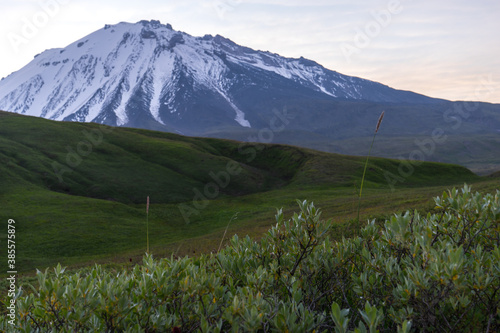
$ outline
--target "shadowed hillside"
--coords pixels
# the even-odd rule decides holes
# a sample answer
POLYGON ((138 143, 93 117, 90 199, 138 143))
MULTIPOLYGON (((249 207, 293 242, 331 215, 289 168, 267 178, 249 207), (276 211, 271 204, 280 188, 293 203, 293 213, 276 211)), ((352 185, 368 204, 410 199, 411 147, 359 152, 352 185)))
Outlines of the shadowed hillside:
MULTIPOLYGON (((127 128, 116 128, 87 123, 57 122, 0 111, 0 184, 1 220, 16 219, 18 266, 28 269, 57 262, 81 262, 133 251, 143 251, 145 240, 145 204, 147 195, 151 198, 150 218, 151 244, 159 248, 174 242, 210 234, 224 229, 233 214, 240 213, 234 227, 257 235, 265 220, 266 226, 276 207, 294 205, 294 199, 306 197, 325 201, 325 211, 350 214, 365 162, 365 158, 325 153, 291 146, 241 143, 234 141, 205 138, 192 138, 167 133, 127 128)), ((465 168, 448 164, 424 163, 402 177, 402 162, 374 157, 370 162, 365 184, 366 194, 387 197, 393 187, 410 191, 420 187, 458 184, 482 179, 465 168)), ((378 198, 372 205, 383 207, 378 198)), ((394 205, 408 200, 394 199, 394 205)))

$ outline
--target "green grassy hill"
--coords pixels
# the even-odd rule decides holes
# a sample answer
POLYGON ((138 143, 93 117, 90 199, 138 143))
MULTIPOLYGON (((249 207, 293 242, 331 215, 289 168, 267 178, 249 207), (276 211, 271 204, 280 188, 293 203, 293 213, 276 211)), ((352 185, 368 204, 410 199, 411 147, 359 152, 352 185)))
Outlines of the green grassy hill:
MULTIPOLYGON (((375 124, 381 112, 385 111, 384 123, 380 130, 373 153, 377 156, 392 158, 408 158, 412 152, 423 153, 422 158, 426 161, 442 162, 463 165, 481 176, 500 170, 500 109, 498 104, 480 103, 471 105, 463 102, 456 102, 431 105, 399 104, 391 103, 383 104, 364 101, 319 101, 283 100, 273 105, 261 105, 254 108, 269 109, 275 108, 281 110, 280 104, 289 106, 286 110, 290 123, 280 132, 274 135, 273 142, 295 145, 322 151, 361 156, 366 155, 370 146, 375 124), (418 143, 427 142, 432 139, 436 139, 434 150, 428 151, 418 143)), ((258 135, 259 129, 221 128, 205 132, 203 136, 221 137, 245 141, 250 137, 258 135)), ((274 114, 270 113, 264 122, 268 127, 274 114)))
MULTIPOLYGON (((27 272, 60 262, 67 265, 99 260, 122 260, 143 255, 146 243, 146 197, 150 196, 149 226, 151 247, 155 253, 189 254, 217 249, 223 232, 232 216, 237 212, 239 217, 231 223, 228 233, 242 233, 257 236, 271 226, 276 207, 293 208, 295 199, 312 199, 324 208, 325 213, 339 221, 344 221, 354 216, 356 209, 356 195, 366 158, 324 153, 291 146, 252 144, 217 139, 185 137, 173 134, 128 128, 114 128, 88 123, 62 123, 0 111, 0 220, 4 221, 5 231, 0 232, 0 241, 6 239, 6 220, 16 220, 16 258, 18 270, 27 272)), ((424 163, 409 170, 398 160, 372 158, 368 169, 362 206, 364 218, 425 203, 432 196, 440 193, 445 186, 484 181, 466 168, 450 164, 424 163)), ((493 188, 491 177, 487 186, 493 188)))
MULTIPOLYGON (((397 155, 407 159, 412 158, 422 159, 425 161, 436 161, 462 165, 479 175, 487 175, 499 170, 500 166, 500 139, 498 135, 489 134, 485 135, 475 134, 476 135, 447 134, 443 134, 443 139, 436 142, 431 141, 432 137, 428 135, 415 136, 411 138, 399 136, 381 136, 377 139, 378 145, 374 148, 372 153, 377 156, 386 157, 397 155)), ((366 145, 367 142, 371 142, 371 137, 367 137, 354 139, 334 141, 331 142, 329 149, 341 152, 355 151, 365 153, 358 147, 366 145)))

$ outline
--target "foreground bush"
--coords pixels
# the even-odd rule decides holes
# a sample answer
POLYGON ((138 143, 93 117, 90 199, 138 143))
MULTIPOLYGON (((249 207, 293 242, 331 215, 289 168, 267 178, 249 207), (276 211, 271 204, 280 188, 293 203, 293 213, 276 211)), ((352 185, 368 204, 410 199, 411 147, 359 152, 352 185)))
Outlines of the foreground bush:
POLYGON ((500 332, 500 190, 494 195, 473 194, 467 186, 460 191, 453 190, 435 199, 437 213, 420 216, 417 211, 394 216, 381 227, 370 221, 358 237, 331 243, 327 236, 331 223, 320 219, 320 211, 311 203, 299 202, 300 212, 286 221, 281 210, 276 215, 276 224, 260 242, 233 237, 230 246, 216 254, 193 258, 153 260, 151 256, 145 257, 143 265, 116 275, 96 266, 88 272, 68 276, 60 266, 55 269, 55 278, 49 278, 47 273, 38 272, 39 288, 17 299, 17 327, 13 330, 4 316, 0 321, 1 331, 32 332, 194 332, 256 332, 320 332, 324 331, 345 332, 500 332))

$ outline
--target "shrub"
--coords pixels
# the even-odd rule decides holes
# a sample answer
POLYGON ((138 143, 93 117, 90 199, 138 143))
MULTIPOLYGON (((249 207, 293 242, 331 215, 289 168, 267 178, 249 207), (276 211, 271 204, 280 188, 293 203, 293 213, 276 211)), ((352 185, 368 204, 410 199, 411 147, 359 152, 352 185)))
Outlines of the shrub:
MULTIPOLYGON (((108 332, 195 332, 259 331, 264 332, 320 332, 324 331, 347 332, 451 332, 500 332, 500 190, 495 195, 474 193, 466 186, 460 191, 454 189, 435 199, 437 213, 422 216, 417 211, 393 216, 381 227, 370 221, 361 231, 361 236, 334 242, 327 237, 332 222, 322 220, 320 210, 307 201, 299 202, 299 212, 287 220, 280 209, 276 214, 276 223, 259 242, 234 236, 229 246, 216 254, 192 258, 154 260, 150 254, 144 257, 143 264, 130 271, 113 274, 96 265, 86 273, 66 274, 60 266, 55 268, 55 277, 49 278, 47 272, 38 272, 39 287, 23 297, 22 290, 17 300, 16 332, 48 331, 83 332, 97 331, 108 332)), ((4 316, 0 321, 0 330, 7 331, 12 329, 4 316)))

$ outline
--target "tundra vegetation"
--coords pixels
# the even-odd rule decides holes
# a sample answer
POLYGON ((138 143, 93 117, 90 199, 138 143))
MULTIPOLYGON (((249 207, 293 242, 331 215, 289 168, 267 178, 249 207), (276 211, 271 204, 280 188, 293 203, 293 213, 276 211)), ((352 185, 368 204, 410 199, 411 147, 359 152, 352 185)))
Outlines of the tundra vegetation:
MULTIPOLYGON (((370 220, 356 236, 334 240, 330 236, 332 221, 323 219, 320 210, 311 202, 298 200, 298 211, 288 218, 281 209, 277 211, 275 225, 259 240, 234 236, 228 246, 215 253, 192 257, 155 259, 150 255, 144 256, 142 265, 116 272, 97 265, 69 274, 59 265, 52 271, 38 272, 36 287, 19 290, 17 295, 16 332, 229 332, 500 332, 500 193, 474 193, 467 185, 460 189, 449 190, 434 199, 435 207, 432 213, 422 214, 415 210, 393 215, 382 223, 370 220)), ((0 330, 5 331, 13 330, 3 315, 0 320, 0 330)))

